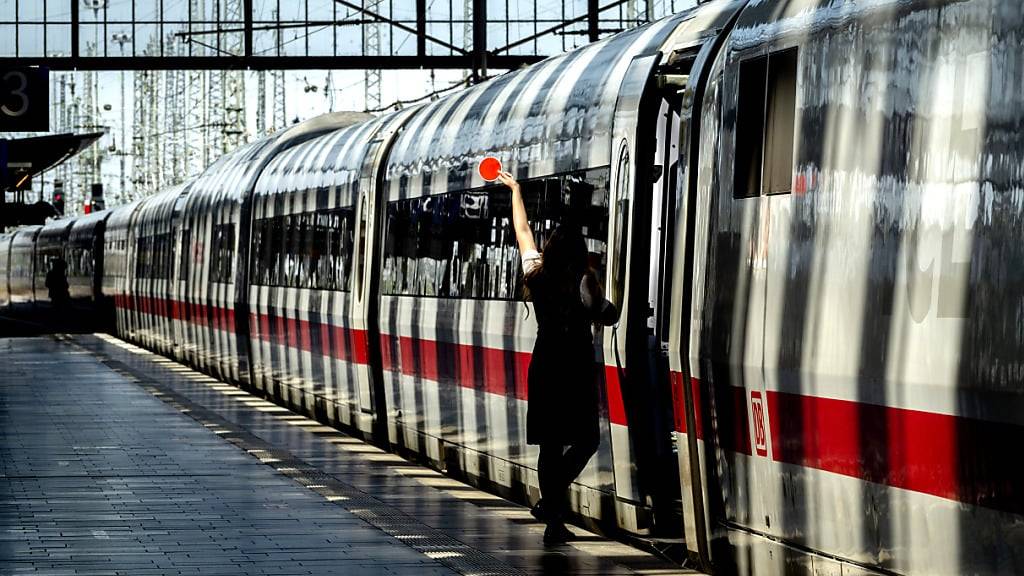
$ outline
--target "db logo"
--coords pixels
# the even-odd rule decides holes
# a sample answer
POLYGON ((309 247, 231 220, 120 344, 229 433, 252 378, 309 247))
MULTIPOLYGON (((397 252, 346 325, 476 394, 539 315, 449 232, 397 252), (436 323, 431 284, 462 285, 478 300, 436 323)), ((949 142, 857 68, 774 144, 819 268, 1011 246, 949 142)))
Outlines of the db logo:
POLYGON ((751 391, 751 406, 754 428, 754 445, 757 455, 762 456, 767 456, 768 452, 764 413, 764 403, 760 391, 751 391))

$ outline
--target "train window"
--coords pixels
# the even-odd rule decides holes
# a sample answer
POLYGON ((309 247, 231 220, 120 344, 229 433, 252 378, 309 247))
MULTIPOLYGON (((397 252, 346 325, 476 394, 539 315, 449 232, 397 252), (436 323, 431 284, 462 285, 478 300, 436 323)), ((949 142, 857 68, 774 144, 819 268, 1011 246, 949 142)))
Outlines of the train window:
POLYGON ((214 225, 212 237, 210 274, 210 282, 229 283, 234 282, 232 277, 235 246, 235 236, 234 225, 230 223, 214 225))
POLYGON ((136 240, 135 261, 135 276, 138 278, 144 278, 149 277, 148 262, 148 255, 150 239, 147 237, 140 237, 136 240))
POLYGON ((137 278, 156 279, 165 279, 170 277, 168 260, 165 256, 169 251, 169 234, 163 233, 140 237, 136 240, 135 274, 137 278))
POLYGON ((136 242, 135 267, 135 277, 142 278, 148 277, 148 271, 147 267, 148 257, 148 251, 149 237, 139 237, 136 242))
POLYGON ((364 192, 360 197, 358 230, 359 229, 358 243, 356 245, 356 250, 358 253, 353 256, 358 258, 359 266, 355 276, 357 299, 362 297, 363 278, 365 269, 366 251, 366 242, 369 217, 368 201, 367 196, 364 192))
POLYGON ((342 291, 348 291, 351 272, 354 246, 354 209, 349 207, 332 210, 329 217, 330 226, 328 237, 329 252, 330 282, 324 283, 320 288, 342 291))
POLYGON ((624 141, 620 153, 617 176, 616 191, 617 196, 615 238, 616 256, 613 268, 613 274, 612 285, 609 292, 613 301, 621 307, 623 300, 625 287, 626 263, 628 256, 628 234, 630 215, 630 196, 629 192, 630 178, 630 155, 624 141))
POLYGON ((286 254, 285 249, 286 238, 285 233, 285 220, 283 216, 278 216, 272 219, 271 250, 272 261, 270 263, 270 279, 268 283, 271 285, 280 285, 283 274, 286 254))
POLYGON ((298 215, 289 215, 284 217, 285 227, 285 266, 283 274, 283 284, 289 286, 299 286, 299 251, 301 243, 300 240, 299 219, 298 215))
POLYGON ((768 78, 766 110, 767 117, 765 141, 765 176, 763 180, 762 191, 768 194, 787 193, 792 191, 794 134, 795 126, 797 70, 797 49, 792 49, 770 55, 768 65, 768 78))
POLYGON ((311 287, 311 280, 313 276, 310 267, 310 261, 312 253, 312 243, 310 225, 312 214, 304 213, 295 216, 297 227, 295 231, 297 235, 296 239, 297 263, 297 287, 307 288, 311 287))
MULTIPOLYGON (((386 211, 384 257, 381 285, 382 294, 411 295, 470 299, 513 300, 522 297, 522 278, 519 253, 511 223, 511 194, 506 188, 486 188, 389 202, 386 211)), ((537 243, 541 246, 558 224, 570 221, 580 226, 587 241, 592 264, 602 276, 606 264, 608 203, 608 168, 592 170, 521 182, 526 207, 537 243)))
POLYGON ((304 213, 261 219, 254 224, 255 268, 253 283, 261 285, 347 291, 351 263, 352 243, 352 208, 341 208, 328 211, 304 213))
POLYGON ((315 288, 327 283, 327 273, 325 269, 329 254, 327 242, 328 228, 326 213, 313 213, 311 217, 310 231, 311 237, 309 274, 310 286, 315 288))
POLYGON ((740 62, 739 99, 736 126, 736 158, 734 178, 734 197, 739 198, 757 197, 761 194, 789 193, 792 188, 792 172, 795 116, 797 65, 797 49, 791 49, 740 62))
POLYGON ((188 280, 189 266, 191 261, 192 243, 191 231, 188 229, 183 229, 181 232, 181 245, 179 257, 179 280, 188 280))
POLYGON ((760 57, 741 62, 738 93, 739 97, 735 134, 736 140, 736 159, 734 171, 734 197, 739 198, 759 197, 761 185, 765 121, 764 117, 767 64, 767 57, 760 57))
POLYGON ((257 258, 256 265, 256 272, 254 276, 254 283, 262 285, 270 285, 275 278, 274 272, 278 257, 279 247, 275 242, 274 218, 265 218, 258 221, 254 226, 258 231, 256 249, 257 258))

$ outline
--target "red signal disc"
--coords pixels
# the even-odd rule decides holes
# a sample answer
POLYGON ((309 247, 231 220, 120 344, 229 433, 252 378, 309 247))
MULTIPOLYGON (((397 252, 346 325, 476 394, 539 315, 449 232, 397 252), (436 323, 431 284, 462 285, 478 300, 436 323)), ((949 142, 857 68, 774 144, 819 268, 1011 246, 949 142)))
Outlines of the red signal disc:
POLYGON ((486 181, 493 181, 497 179, 498 175, 502 168, 501 162, 496 157, 486 157, 480 162, 479 169, 479 175, 486 181))

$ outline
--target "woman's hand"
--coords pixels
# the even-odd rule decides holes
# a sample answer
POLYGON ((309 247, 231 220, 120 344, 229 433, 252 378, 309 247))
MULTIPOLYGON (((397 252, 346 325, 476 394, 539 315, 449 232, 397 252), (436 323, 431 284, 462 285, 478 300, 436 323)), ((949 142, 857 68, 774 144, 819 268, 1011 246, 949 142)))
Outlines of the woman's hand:
POLYGON ((509 172, 503 171, 498 172, 498 180, 503 184, 507 186, 514 191, 517 192, 520 190, 519 184, 513 176, 509 172))

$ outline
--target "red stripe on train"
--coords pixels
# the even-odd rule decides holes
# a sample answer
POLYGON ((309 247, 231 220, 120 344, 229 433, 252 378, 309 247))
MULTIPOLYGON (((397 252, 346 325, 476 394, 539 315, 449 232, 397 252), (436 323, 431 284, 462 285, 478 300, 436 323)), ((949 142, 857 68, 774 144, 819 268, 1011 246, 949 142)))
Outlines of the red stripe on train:
MULTIPOLYGON (((683 374, 674 371, 669 374, 673 401, 673 410, 676 432, 683 433, 687 432, 686 414, 683 379, 683 374)), ((696 378, 691 378, 690 382, 692 399, 695 410, 695 420, 696 434, 699 439, 703 439, 704 435, 701 405, 700 381, 696 378)))
MULTIPOLYGON (((1024 426, 859 402, 772 391, 764 395, 767 406, 767 425, 772 459, 777 462, 815 469, 878 484, 931 495, 968 504, 1024 514, 1024 474, 1012 456, 1024 442, 1024 426)), ((726 386, 713 391, 717 402, 727 410, 717 410, 717 440, 722 450, 753 455, 751 421, 761 416, 747 408, 761 393, 738 387, 726 386)), ((677 413, 682 413, 681 393, 682 377, 674 375, 673 382, 677 413)), ((693 378, 694 398, 699 398, 701 383, 693 378)), ((703 437, 703 424, 699 424, 698 436, 703 437)), ((686 424, 677 422, 677 430, 686 424)))
POLYGON ((369 357, 367 336, 364 330, 350 328, 322 323, 315 323, 298 319, 288 319, 284 317, 258 313, 250 313, 250 329, 254 337, 271 344, 284 345, 305 351, 330 356, 336 359, 366 365, 369 357), (319 344, 315 345, 312 337, 314 330, 318 332, 319 344), (276 328, 272 334, 271 328, 272 324, 276 328))
POLYGON ((477 389, 522 400, 527 400, 527 376, 531 354, 527 353, 486 347, 382 334, 381 339, 383 368, 387 371, 400 370, 403 374, 441 382, 445 380, 452 381, 465 388, 477 389))
MULTIPOLYGON (((770 391, 765 394, 768 433, 773 460, 980 506, 1024 514, 1024 476, 1012 456, 1024 442, 1024 426, 841 400, 770 391)), ((383 369, 438 380, 448 375, 460 386, 526 400, 529 353, 381 334, 383 369)), ((696 377, 691 380, 698 437, 703 439, 702 394, 713 392, 715 402, 724 409, 716 411, 715 432, 718 444, 724 451, 752 455, 748 389, 726 385, 709 392, 696 377)), ((321 324, 321 348, 336 358, 364 364, 369 360, 366 331, 321 324)), ((250 321, 259 338, 271 342, 270 325, 277 325, 278 344, 284 339, 301 343, 304 350, 314 348, 308 335, 311 325, 304 321, 286 321, 283 317, 254 314, 250 321), (282 339, 286 323, 297 332, 282 339)), ((611 423, 626 425, 626 414, 616 367, 604 366, 611 423)), ((682 374, 670 374, 677 431, 686 433, 682 374)), ((158 307, 148 298, 117 294, 113 297, 118 308, 175 311, 175 305, 158 307)), ((206 322, 208 307, 194 303, 194 319, 206 322)), ((218 324, 227 329, 233 328, 233 309, 218 324)), ((189 305, 181 302, 178 311, 189 305)))
MULTIPOLYGON (((527 380, 531 354, 488 347, 450 343, 402 336, 397 338, 399 367, 404 374, 439 381, 447 374, 454 374, 456 383, 463 387, 477 389, 526 401, 528 394, 527 380), (511 371, 511 389, 508 375, 511 371)), ((306 351, 315 352, 310 336, 313 324, 307 321, 253 312, 250 316, 250 330, 256 338, 274 344, 280 344, 306 351), (272 334, 271 325, 276 328, 272 334)), ((369 361, 367 331, 319 323, 321 338, 321 353, 342 360, 366 365, 369 361), (334 346, 327 345, 333 339, 334 346)), ((605 366, 606 393, 609 406, 609 419, 614 424, 626 426, 627 421, 618 374, 614 368, 605 366)), ((207 326, 210 313, 214 328, 231 331, 234 326, 234 310, 194 303, 193 321, 198 324, 207 326)), ((382 368, 387 371, 396 371, 394 343, 396 338, 387 334, 381 334, 382 368)), ((190 304, 180 303, 182 308, 190 304)), ((115 306, 119 299, 115 295, 115 306)))
MULTIPOLYGON (((528 399, 528 375, 531 353, 464 344, 381 334, 382 366, 387 371, 398 371, 409 376, 415 376, 439 382, 449 381, 465 388, 478 389, 494 394, 511 397, 524 401, 528 399)), ((610 421, 614 424, 626 426, 627 421, 617 369, 605 366, 605 379, 610 421)))
POLYGON ((127 310, 179 320, 184 320, 186 310, 190 310, 190 322, 204 326, 211 326, 219 330, 232 331, 235 326, 235 312, 233 308, 228 308, 208 306, 200 303, 191 303, 142 295, 122 295, 114 296, 116 307, 127 310))
POLYGON ((615 366, 604 365, 606 393, 609 413, 609 419, 611 423, 623 426, 627 426, 627 418, 621 390, 621 386, 618 368, 615 366))
POLYGON ((970 504, 1024 514, 1024 474, 1013 455, 1024 441, 1024 427, 1012 424, 849 401, 777 392, 767 392, 773 457, 776 461, 808 467, 970 504))

